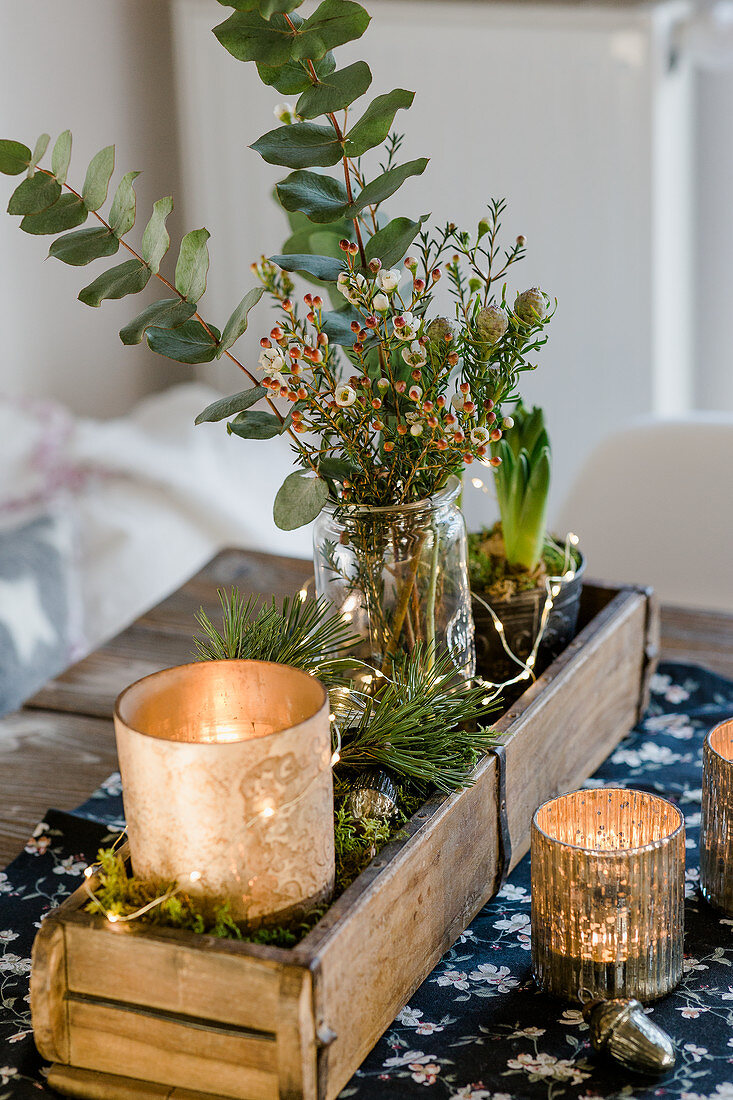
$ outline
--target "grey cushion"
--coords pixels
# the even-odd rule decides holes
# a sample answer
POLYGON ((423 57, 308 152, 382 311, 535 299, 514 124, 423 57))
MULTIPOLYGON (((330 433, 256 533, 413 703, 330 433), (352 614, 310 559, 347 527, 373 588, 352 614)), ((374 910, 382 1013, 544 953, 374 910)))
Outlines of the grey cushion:
POLYGON ((70 583, 70 527, 63 515, 50 513, 21 523, 14 527, 0 528, 0 715, 16 709, 49 678, 65 667, 69 660, 72 641, 73 610, 70 583))

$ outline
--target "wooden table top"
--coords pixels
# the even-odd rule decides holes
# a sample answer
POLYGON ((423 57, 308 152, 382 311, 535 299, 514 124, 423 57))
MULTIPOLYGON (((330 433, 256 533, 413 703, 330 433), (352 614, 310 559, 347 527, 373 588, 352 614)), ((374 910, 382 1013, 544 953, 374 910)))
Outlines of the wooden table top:
MULTIPOLYGON (((118 765, 111 716, 115 698, 130 682, 165 667, 186 662, 194 658, 195 613, 201 606, 215 618, 219 612, 217 589, 236 584, 244 592, 281 597, 297 592, 312 575, 312 562, 241 550, 225 550, 183 586, 113 639, 46 685, 21 711, 0 720, 0 868, 18 854, 34 827, 49 807, 70 811, 83 802, 118 765)), ((662 608, 662 657, 693 662, 733 678, 733 615, 676 608, 662 608)))

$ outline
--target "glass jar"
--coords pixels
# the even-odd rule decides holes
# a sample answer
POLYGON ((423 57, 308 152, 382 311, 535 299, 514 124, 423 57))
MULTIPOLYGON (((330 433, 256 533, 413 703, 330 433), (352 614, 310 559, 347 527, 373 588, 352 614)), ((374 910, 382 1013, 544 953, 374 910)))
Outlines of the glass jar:
POLYGON ((324 596, 347 618, 364 641, 356 655, 380 671, 388 672, 393 660, 421 645, 430 661, 448 654, 455 669, 462 677, 471 678, 475 673, 474 635, 467 567, 467 543, 465 521, 457 502, 461 483, 453 477, 444 490, 428 499, 398 506, 367 507, 327 503, 314 525, 314 567, 317 595, 324 596))

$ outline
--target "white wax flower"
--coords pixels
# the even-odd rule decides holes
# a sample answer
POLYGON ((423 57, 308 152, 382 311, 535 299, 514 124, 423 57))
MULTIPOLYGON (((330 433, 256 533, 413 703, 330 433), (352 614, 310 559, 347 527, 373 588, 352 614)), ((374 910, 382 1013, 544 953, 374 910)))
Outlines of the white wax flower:
POLYGON ((451 399, 451 404, 454 409, 458 411, 462 411, 464 409, 466 398, 462 393, 458 392, 453 395, 451 399))
POLYGON ((387 269, 385 270, 380 270, 376 279, 377 284, 381 290, 387 293, 391 293, 396 289, 400 282, 403 274, 397 269, 387 269))
POLYGON ((471 431, 470 436, 472 442, 477 446, 485 446, 490 440, 490 433, 485 427, 476 427, 471 431))
POLYGON ((411 386, 408 392, 410 399, 416 402, 420 401, 422 397, 423 392, 420 386, 411 386))
POLYGON ((362 300, 364 289, 366 286, 366 280, 363 275, 345 272, 341 272, 338 276, 337 281, 337 288, 351 304, 357 304, 362 300))
POLYGON ((411 312, 407 311, 401 315, 402 325, 396 325, 397 318, 393 318, 394 334, 398 339, 406 341, 412 341, 417 337, 420 321, 411 312))
POLYGON ((354 404, 356 397, 356 392, 348 385, 342 385, 335 390, 335 401, 338 406, 343 407, 348 407, 354 404))
POLYGON ((420 436, 423 432, 423 424, 420 422, 416 422, 411 425, 410 430, 410 434, 416 437, 420 436))
POLYGON ((386 294, 382 293, 376 293, 371 304, 376 312, 385 312, 389 310, 390 306, 389 300, 386 294))
POLYGON ((263 349, 259 357, 259 364, 262 370, 267 374, 272 375, 282 371, 286 365, 285 359, 278 348, 273 347, 271 348, 263 349))
POLYGON ((426 362, 426 356, 424 350, 416 340, 407 348, 403 349, 402 356, 406 363, 413 368, 421 368, 426 362))

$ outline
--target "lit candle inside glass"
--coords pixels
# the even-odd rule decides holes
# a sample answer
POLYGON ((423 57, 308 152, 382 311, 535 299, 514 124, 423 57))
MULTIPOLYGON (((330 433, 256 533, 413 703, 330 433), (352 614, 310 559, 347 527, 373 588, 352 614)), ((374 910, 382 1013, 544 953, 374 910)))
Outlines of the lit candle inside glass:
POLYGON ((713 728, 706 738, 703 751, 703 772, 700 852, 701 858, 701 888, 706 899, 729 915, 733 915, 733 718, 713 728))
POLYGON ((645 792, 605 788, 574 792, 548 801, 538 808, 532 821, 532 954, 535 979, 544 990, 574 1001, 582 988, 597 997, 623 996, 652 1001, 678 984, 682 970, 685 835, 683 814, 666 799, 645 792))
POLYGON ((328 694, 319 681, 297 669, 259 661, 208 661, 168 669, 133 684, 120 695, 115 710, 115 725, 133 873, 149 881, 177 881, 213 905, 227 900, 234 919, 254 922, 296 916, 329 899, 334 879, 333 798, 328 694))

